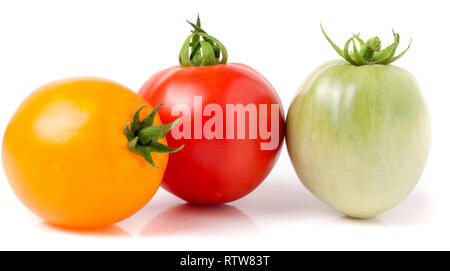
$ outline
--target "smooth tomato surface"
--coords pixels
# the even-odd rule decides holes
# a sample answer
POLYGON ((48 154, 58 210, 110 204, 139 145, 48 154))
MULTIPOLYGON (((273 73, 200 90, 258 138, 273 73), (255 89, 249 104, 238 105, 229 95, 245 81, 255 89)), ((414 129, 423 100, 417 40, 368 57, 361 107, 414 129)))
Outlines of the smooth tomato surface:
MULTIPOLYGON (((186 104, 192 112, 190 116, 182 116, 194 126, 200 124, 194 117, 194 97, 201 97, 203 108, 209 104, 218 104, 224 110, 223 121, 225 127, 226 125, 226 104, 257 105, 268 105, 267 123, 270 128, 271 118, 270 109, 272 104, 279 104, 279 109, 276 113, 279 126, 277 132, 279 141, 273 150, 261 150, 261 142, 268 142, 259 136, 255 139, 249 139, 249 116, 246 114, 246 139, 205 139, 193 139, 193 132, 191 139, 174 139, 173 131, 167 135, 167 143, 176 145, 185 144, 185 148, 180 152, 171 154, 167 170, 162 185, 167 190, 189 202, 197 204, 218 204, 232 201, 240 198, 254 190, 266 177, 274 166, 283 142, 284 134, 284 115, 281 103, 275 91, 265 78, 251 68, 241 64, 227 64, 198 67, 174 67, 161 71, 150 78, 143 86, 139 92, 145 99, 155 105, 160 103, 164 104, 159 113, 163 122, 170 122, 179 117, 171 115, 171 109, 178 104, 186 104)), ((211 116, 203 116, 201 123, 202 127, 211 116)), ((238 128, 236 121, 234 127, 235 134, 238 128)), ((261 117, 258 110, 257 120, 261 117)), ((222 133, 226 134, 226 126, 222 133)))
POLYGON ((418 181, 426 163, 430 145, 430 121, 426 104, 415 78, 405 70, 391 65, 373 65, 355 66, 338 61, 327 63, 315 71, 303 85, 299 93, 290 106, 287 119, 287 146, 292 162, 301 181, 317 197, 334 208, 352 217, 359 218, 369 218, 393 207, 406 198, 418 181))
MULTIPOLYGON (((154 153, 153 158, 159 168, 152 167, 138 154, 130 152, 127 146, 128 142, 122 131, 125 124, 132 119, 133 113, 147 101, 127 88, 113 82, 96 78, 74 78, 52 82, 36 90, 21 104, 10 121, 4 136, 2 155, 4 168, 11 186, 21 201, 34 213, 49 222, 63 226, 81 228, 87 228, 105 226, 121 220, 133 214, 147 203, 156 191, 161 182, 168 159, 168 154, 154 153)), ((152 109, 149 105, 141 112, 141 118, 152 109)), ((161 124, 158 115, 155 120, 155 124, 161 124)), ((161 143, 167 143, 162 138, 161 143)))

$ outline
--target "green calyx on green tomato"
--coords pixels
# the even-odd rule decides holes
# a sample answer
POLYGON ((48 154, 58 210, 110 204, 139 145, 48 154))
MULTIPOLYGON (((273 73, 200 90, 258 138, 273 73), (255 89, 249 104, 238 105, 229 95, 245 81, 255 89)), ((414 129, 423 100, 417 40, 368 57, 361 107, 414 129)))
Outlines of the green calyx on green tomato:
POLYGON ((424 168, 430 148, 431 126, 427 107, 420 88, 415 78, 408 72, 400 68, 389 64, 401 57, 406 51, 394 57, 399 41, 399 35, 394 33, 395 43, 382 50, 379 38, 373 38, 363 42, 356 34, 347 41, 344 50, 339 49, 324 32, 325 36, 332 46, 346 61, 334 61, 328 62, 316 69, 307 79, 289 107, 287 119, 286 138, 288 151, 297 174, 305 187, 325 203, 351 217, 358 218, 368 218, 373 217, 393 207, 406 198, 416 185, 424 168), (350 42, 354 48, 349 52, 350 42), (360 44, 360 50, 356 46, 356 42, 360 44))
POLYGON ((400 41, 400 37, 398 33, 393 32, 394 38, 394 42, 389 46, 381 50, 381 40, 377 37, 371 38, 364 42, 359 36, 359 34, 353 34, 351 38, 348 39, 344 46, 342 51, 328 36, 321 26, 323 33, 325 37, 338 54, 342 57, 349 63, 356 66, 367 65, 380 64, 384 65, 389 64, 397 60, 405 54, 408 50, 410 46, 412 39, 407 48, 402 52, 399 55, 395 56, 395 53, 398 47, 400 41), (349 52, 350 43, 352 43, 352 50, 353 51, 349 52), (359 43, 360 49, 358 50, 356 43, 359 43))

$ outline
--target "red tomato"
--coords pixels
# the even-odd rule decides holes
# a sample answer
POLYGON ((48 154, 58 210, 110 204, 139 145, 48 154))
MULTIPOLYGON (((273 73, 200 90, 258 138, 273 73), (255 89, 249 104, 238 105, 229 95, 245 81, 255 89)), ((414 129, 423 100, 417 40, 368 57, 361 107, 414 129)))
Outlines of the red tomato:
MULTIPOLYGON (((278 157, 284 136, 284 115, 280 100, 273 88, 265 78, 246 65, 232 63, 197 67, 184 67, 176 66, 159 72, 150 78, 139 91, 144 98, 154 104, 165 104, 158 112, 163 122, 170 122, 181 116, 172 114, 172 109, 178 104, 186 104, 192 114, 182 116, 182 126, 186 123, 191 123, 191 138, 175 139, 173 131, 176 127, 166 137, 169 145, 178 145, 185 144, 184 150, 177 153, 171 154, 162 185, 168 191, 189 202, 197 204, 218 204, 232 201, 241 198, 256 188, 266 177, 273 167, 278 157), (250 139, 250 113, 245 114, 245 139, 237 139, 237 133, 239 128, 236 120, 233 126, 226 124, 227 104, 255 105, 258 109, 257 120, 264 122, 270 128, 276 129, 273 133, 274 137, 278 136, 278 142, 273 138, 264 140, 259 132, 256 139, 250 139), (195 126, 205 128, 205 124, 213 116, 203 116, 200 122, 194 104, 194 97, 201 98, 203 112, 208 104, 218 104, 223 110, 223 139, 207 139, 202 132, 201 139, 195 139, 195 126), (279 106, 275 114, 279 127, 273 126, 270 109, 273 104, 279 106), (261 143, 271 141, 275 146, 270 150, 261 150, 261 143), (230 130, 234 130, 234 139, 225 139, 230 130), (261 115, 259 110, 265 106, 268 108, 266 116, 261 115)), ((257 123, 258 132, 261 128, 261 124, 257 123)), ((177 127, 182 130, 186 127, 177 127)))
POLYGON ((162 185, 167 190, 189 202, 197 204, 217 204, 229 202, 241 198, 255 189, 266 177, 273 167, 278 157, 284 137, 285 123, 281 102, 274 89, 264 77, 248 66, 241 64, 226 64, 228 55, 224 46, 220 41, 204 32, 198 18, 196 24, 189 23, 194 29, 183 45, 179 57, 180 66, 171 67, 156 74, 147 81, 138 93, 153 104, 165 104, 158 113, 164 122, 171 122, 180 117, 181 121, 165 136, 169 144, 185 144, 184 150, 178 153, 171 154, 162 185))

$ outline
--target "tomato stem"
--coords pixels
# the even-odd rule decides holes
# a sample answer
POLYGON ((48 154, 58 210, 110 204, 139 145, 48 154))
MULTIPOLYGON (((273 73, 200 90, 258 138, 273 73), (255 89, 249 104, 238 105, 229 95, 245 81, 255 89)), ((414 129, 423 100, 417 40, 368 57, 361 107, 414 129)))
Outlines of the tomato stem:
POLYGON ((146 105, 141 106, 134 114, 132 121, 127 122, 123 130, 124 135, 127 137, 129 150, 140 154, 145 158, 148 163, 154 167, 159 167, 153 161, 151 153, 155 152, 160 153, 172 153, 180 150, 185 146, 183 145, 178 148, 171 148, 163 144, 158 142, 158 139, 163 138, 169 131, 179 120, 178 119, 171 123, 167 124, 154 125, 154 119, 158 110, 162 105, 162 103, 154 108, 146 118, 141 122, 139 116, 140 112, 146 105))
POLYGON ((182 67, 199 66, 204 66, 222 64, 226 64, 228 56, 227 51, 224 45, 218 40, 212 36, 208 34, 201 28, 201 24, 199 15, 198 15, 196 24, 187 21, 194 29, 185 41, 180 51, 179 58, 179 62, 182 67))
POLYGON ((381 50, 381 40, 377 37, 371 38, 364 42, 359 36, 359 34, 354 34, 345 44, 343 50, 341 49, 330 39, 321 24, 322 31, 325 37, 338 54, 351 64, 356 66, 378 64, 387 65, 397 60, 405 54, 411 46, 412 38, 407 48, 397 56, 394 56, 400 41, 400 35, 393 30, 394 40, 393 44, 381 50), (349 52, 350 43, 353 49, 349 52), (358 43, 360 49, 358 50, 356 43, 358 43))

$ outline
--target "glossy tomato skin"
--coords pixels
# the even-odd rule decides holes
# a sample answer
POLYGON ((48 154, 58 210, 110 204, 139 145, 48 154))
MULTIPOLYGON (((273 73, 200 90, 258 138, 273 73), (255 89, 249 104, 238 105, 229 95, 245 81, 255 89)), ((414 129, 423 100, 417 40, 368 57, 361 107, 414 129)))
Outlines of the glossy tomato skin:
MULTIPOLYGON (((277 131, 279 140, 275 148, 271 150, 261 150, 261 143, 267 141, 260 138, 254 139, 224 139, 192 139, 175 139, 171 133, 167 133, 167 142, 176 146, 186 144, 183 150, 170 156, 168 168, 163 180, 162 187, 181 198, 191 203, 208 205, 225 203, 239 199, 254 190, 266 177, 273 167, 278 157, 284 137, 284 115, 280 99, 271 85, 263 76, 248 66, 241 64, 226 64, 200 67, 174 67, 161 71, 150 78, 140 90, 139 94, 154 105, 161 103, 165 105, 160 110, 160 116, 163 122, 169 122, 179 118, 171 114, 172 107, 177 104, 186 104, 190 108, 191 116, 186 116, 194 128, 194 97, 201 97, 203 106, 210 104, 219 104, 224 110, 223 122, 226 127, 225 112, 226 104, 243 104, 268 105, 269 111, 272 104, 278 104, 280 109, 276 112, 279 125, 277 131)), ((211 117, 203 117, 201 127, 211 117)), ((248 115, 246 121, 246 135, 248 135, 248 115)), ((267 115, 267 121, 270 125, 270 111, 267 115)))
POLYGON ((287 119, 287 146, 292 162, 301 181, 311 192, 324 202, 351 217, 360 218, 371 218, 393 207, 406 198, 418 181, 425 165, 430 147, 431 126, 427 107, 418 84, 413 76, 403 69, 390 65, 377 65, 355 66, 337 61, 328 63, 315 71, 307 80, 290 106, 287 119))
MULTIPOLYGON (((110 225, 132 215, 150 200, 161 182, 168 159, 168 154, 153 154, 153 158, 159 169, 149 165, 143 157, 128 150, 128 142, 122 132, 124 126, 138 108, 147 103, 143 98, 130 90, 116 83, 102 79, 86 77, 66 79, 53 82, 36 90, 22 103, 13 116, 5 132, 2 151, 3 164, 9 183, 20 200, 34 213, 49 222, 61 226, 77 228, 92 228, 110 225)), ((152 106, 147 106, 141 113, 141 118, 150 112, 152 106)), ((155 120, 155 124, 161 124, 158 115, 155 120)), ((162 143, 167 144, 163 138, 162 143)))

